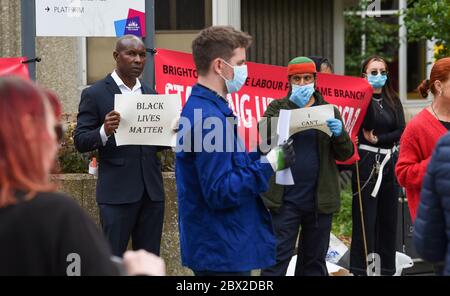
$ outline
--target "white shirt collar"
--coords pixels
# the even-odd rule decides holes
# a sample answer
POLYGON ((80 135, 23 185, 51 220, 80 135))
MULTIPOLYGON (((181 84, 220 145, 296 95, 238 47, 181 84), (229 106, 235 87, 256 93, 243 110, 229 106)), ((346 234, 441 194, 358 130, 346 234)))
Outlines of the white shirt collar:
POLYGON ((116 71, 115 69, 111 74, 111 76, 115 82, 121 90, 123 92, 122 90, 127 90, 125 91, 133 93, 141 89, 141 84, 139 79, 136 79, 136 82, 133 88, 134 89, 130 89, 123 81, 119 76, 116 71))

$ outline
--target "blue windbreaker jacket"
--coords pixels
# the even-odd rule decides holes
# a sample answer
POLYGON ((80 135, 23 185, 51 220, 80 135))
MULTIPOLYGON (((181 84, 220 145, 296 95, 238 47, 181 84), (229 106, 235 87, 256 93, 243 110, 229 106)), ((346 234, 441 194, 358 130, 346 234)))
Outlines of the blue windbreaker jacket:
POLYGON ((176 164, 176 179, 178 195, 180 241, 182 264, 196 271, 236 272, 262 268, 275 264, 275 239, 270 215, 258 193, 268 190, 268 180, 274 173, 271 165, 260 160, 259 154, 245 152, 242 141, 237 137, 236 126, 229 123, 236 118, 224 98, 208 88, 197 84, 193 88, 190 96, 181 114, 177 143, 176 164), (217 150, 210 149, 212 144, 217 150), (235 150, 239 148, 241 152, 235 150))

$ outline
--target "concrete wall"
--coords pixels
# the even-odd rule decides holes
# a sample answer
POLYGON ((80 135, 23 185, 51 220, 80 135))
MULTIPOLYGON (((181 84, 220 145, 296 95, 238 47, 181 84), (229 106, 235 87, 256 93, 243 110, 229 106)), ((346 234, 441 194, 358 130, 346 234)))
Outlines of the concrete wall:
MULTIPOLYGON (((63 105, 63 111, 66 113, 73 113, 77 111, 82 82, 80 73, 82 64, 80 50, 81 38, 60 38, 36 37, 36 56, 41 57, 42 61, 37 64, 36 78, 39 84, 56 92, 62 101, 63 105)), ((21 56, 21 0, 0 0, 0 57, 14 57, 21 56)))
POLYGON ((0 57, 13 57, 20 56, 21 52, 21 28, 20 9, 21 5, 19 0, 0 0, 0 57))
POLYGON ((410 106, 406 106, 408 107, 404 107, 405 117, 406 122, 408 122, 418 113, 423 110, 426 106, 416 106, 414 107, 410 106))
POLYGON ((155 48, 162 48, 174 50, 191 53, 192 51, 191 46, 192 42, 198 34, 197 32, 191 32, 193 33, 185 32, 181 33, 177 32, 158 32, 155 37, 155 48))
MULTIPOLYGON (((165 260, 167 269, 167 275, 178 276, 192 275, 191 270, 181 266, 179 242, 177 197, 176 186, 174 173, 163 173, 166 198, 165 207, 165 215, 162 240, 161 245, 161 257, 165 260)), ((95 199, 96 178, 91 175, 85 174, 64 174, 62 175, 55 175, 54 178, 59 184, 60 191, 64 192, 75 199, 99 227, 99 219, 98 208, 95 199)))
POLYGON ((37 64, 36 78, 39 84, 56 92, 61 100, 63 105, 63 113, 77 113, 82 84, 81 77, 81 62, 80 45, 81 39, 74 37, 36 37, 36 55, 43 60, 37 64))

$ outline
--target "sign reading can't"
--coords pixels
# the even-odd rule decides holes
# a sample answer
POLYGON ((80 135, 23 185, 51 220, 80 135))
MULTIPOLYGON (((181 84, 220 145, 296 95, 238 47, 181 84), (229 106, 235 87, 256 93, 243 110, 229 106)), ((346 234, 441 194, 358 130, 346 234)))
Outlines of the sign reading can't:
POLYGON ((127 34, 131 34, 142 37, 146 36, 145 17, 145 0, 40 0, 36 0, 36 36, 54 36, 69 37, 73 36, 100 37, 119 37, 127 34))

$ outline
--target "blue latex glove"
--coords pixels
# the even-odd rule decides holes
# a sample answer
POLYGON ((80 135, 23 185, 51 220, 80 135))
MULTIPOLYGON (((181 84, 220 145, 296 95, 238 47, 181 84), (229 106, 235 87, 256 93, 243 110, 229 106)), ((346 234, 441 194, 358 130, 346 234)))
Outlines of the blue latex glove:
POLYGON ((334 118, 326 120, 327 124, 327 125, 331 131, 333 135, 333 136, 337 137, 341 135, 343 130, 342 122, 338 119, 334 118))

